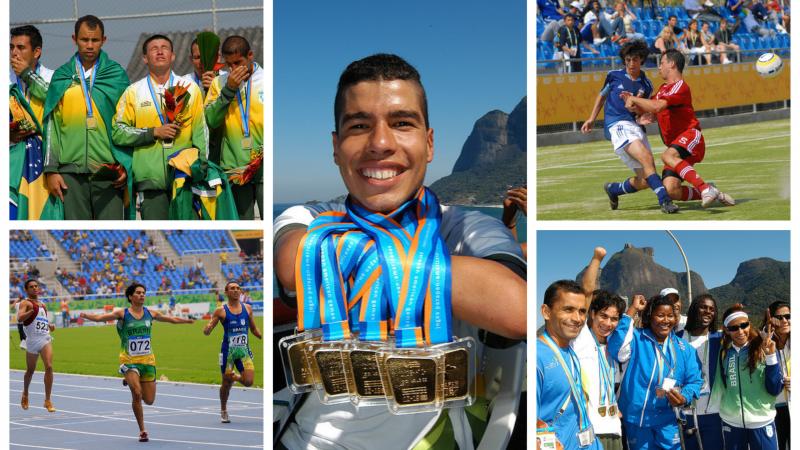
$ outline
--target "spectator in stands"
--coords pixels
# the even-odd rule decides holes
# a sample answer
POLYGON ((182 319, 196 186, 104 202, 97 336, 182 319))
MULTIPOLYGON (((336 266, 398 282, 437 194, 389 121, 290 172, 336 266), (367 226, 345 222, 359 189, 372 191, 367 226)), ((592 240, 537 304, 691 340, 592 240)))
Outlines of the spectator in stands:
MULTIPOLYGON (((652 17, 660 20, 661 18, 658 8, 658 1, 656 0, 650 0, 650 5, 652 16, 652 17)), ((643 11, 644 10, 644 6, 645 0, 640 0, 640 7, 643 11)))
POLYGON ((696 18, 703 10, 699 0, 683 0, 683 6, 687 13, 690 18, 696 18))
MULTIPOLYGON (((700 55, 705 59, 707 64, 711 65, 711 54, 707 53, 706 47, 700 31, 698 29, 698 23, 696 19, 691 19, 687 30, 684 36, 683 40, 691 55, 700 55)), ((696 61, 696 64, 700 64, 700 58, 696 59, 692 56, 692 60, 696 61)))
POLYGON ((716 50, 716 39, 714 35, 710 30, 710 24, 707 22, 701 22, 701 30, 700 32, 702 41, 706 52, 709 56, 709 61, 713 56, 712 52, 716 50))
POLYGON ((537 8, 545 24, 545 29, 539 39, 545 42, 552 42, 558 30, 563 24, 563 19, 566 13, 561 7, 558 0, 537 0, 537 8))
POLYGON ((678 20, 676 15, 669 16, 667 25, 671 28, 673 33, 676 38, 681 44, 676 48, 682 51, 685 49, 682 42, 683 36, 686 30, 678 26, 678 20))
POLYGON ((741 22, 745 15, 746 6, 750 0, 726 0, 726 8, 731 15, 735 18, 735 22, 733 26, 733 33, 737 30, 741 22))
POLYGON ((555 59, 561 58, 566 61, 565 65, 560 67, 565 67, 567 72, 582 72, 581 55, 581 44, 594 55, 600 53, 582 40, 579 32, 575 25, 575 17, 571 15, 567 15, 564 19, 564 26, 559 29, 557 40, 558 57, 554 54, 555 59))
POLYGON ((636 32, 633 23, 637 18, 630 9, 625 1, 618 1, 615 5, 615 11, 618 17, 622 20, 624 28, 623 38, 627 38, 629 40, 644 40, 645 38, 643 34, 636 32))
POLYGON ((776 23, 776 27, 780 33, 788 33, 789 29, 789 23, 790 17, 786 11, 778 0, 769 0, 766 5, 770 15, 770 20, 776 23))
MULTIPOLYGON (((765 9, 763 15, 759 8, 744 9, 745 14, 742 20, 748 32, 752 34, 756 33, 763 37, 773 37, 776 35, 776 31, 765 27, 765 20, 768 14, 766 14, 765 9)), ((760 3, 760 0, 755 0, 754 6, 757 5, 764 9, 763 4, 760 3)))

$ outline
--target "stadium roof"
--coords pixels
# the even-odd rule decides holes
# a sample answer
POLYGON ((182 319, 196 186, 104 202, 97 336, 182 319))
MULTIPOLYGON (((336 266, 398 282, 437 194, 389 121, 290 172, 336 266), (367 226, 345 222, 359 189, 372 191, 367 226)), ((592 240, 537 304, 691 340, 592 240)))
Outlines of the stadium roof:
MULTIPOLYGON (((185 32, 161 32, 172 40, 176 57, 173 69, 176 74, 183 75, 193 71, 190 58, 191 43, 199 32, 204 30, 185 32)), ((263 27, 250 27, 246 28, 236 28, 222 29, 217 32, 222 43, 227 36, 238 35, 242 36, 249 42, 254 53, 255 61, 263 66, 263 27)), ((127 67, 127 74, 132 82, 143 78, 147 72, 147 66, 143 63, 141 48, 145 40, 150 36, 157 33, 141 33, 127 67)))

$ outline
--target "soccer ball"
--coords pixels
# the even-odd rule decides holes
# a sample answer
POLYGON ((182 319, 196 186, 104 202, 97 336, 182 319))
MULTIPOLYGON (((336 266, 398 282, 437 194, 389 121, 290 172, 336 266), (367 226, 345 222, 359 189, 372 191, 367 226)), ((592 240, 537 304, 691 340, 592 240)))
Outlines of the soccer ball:
POLYGON ((783 61, 777 54, 771 53, 763 53, 758 59, 756 63, 756 70, 762 77, 769 78, 777 76, 783 70, 783 61))

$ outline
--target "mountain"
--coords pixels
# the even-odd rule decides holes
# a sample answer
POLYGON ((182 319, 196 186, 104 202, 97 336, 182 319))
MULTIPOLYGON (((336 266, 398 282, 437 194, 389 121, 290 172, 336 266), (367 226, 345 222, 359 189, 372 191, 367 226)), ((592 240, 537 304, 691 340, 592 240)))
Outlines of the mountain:
MULTIPOLYGON (((778 261, 770 258, 759 258, 742 262, 738 267, 734 278, 730 283, 708 290, 698 272, 692 272, 692 296, 708 292, 717 300, 720 314, 729 306, 738 302, 745 304, 750 313, 760 315, 770 303, 777 300, 790 301, 790 263, 778 261)), ((626 244, 623 250, 612 255, 598 275, 597 287, 631 298, 635 294, 642 293, 648 298, 658 294, 664 287, 672 287, 678 289, 683 300, 688 297, 686 280, 687 276, 686 272, 674 272, 655 262, 653 249, 649 247, 639 248, 626 244)), ((586 268, 577 275, 576 280, 580 282, 586 268)), ((684 301, 683 306, 684 314, 688 308, 688 302, 684 301)))
POLYGON ((508 187, 526 184, 526 158, 527 147, 526 134, 527 112, 527 97, 523 98, 510 114, 498 110, 490 111, 475 122, 471 133, 465 142, 451 174, 436 181, 430 186, 443 203, 456 204, 500 204, 508 187))

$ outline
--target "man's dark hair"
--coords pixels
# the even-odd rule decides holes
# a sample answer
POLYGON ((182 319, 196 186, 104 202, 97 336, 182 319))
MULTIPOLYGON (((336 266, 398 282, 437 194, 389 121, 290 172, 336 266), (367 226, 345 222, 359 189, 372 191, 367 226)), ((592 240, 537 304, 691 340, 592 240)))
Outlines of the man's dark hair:
POLYGON ((661 55, 662 58, 666 58, 671 62, 675 63, 676 67, 680 73, 682 73, 685 65, 685 58, 679 50, 675 49, 669 49, 661 55))
POLYGON ((624 300, 618 295, 608 291, 598 289, 593 292, 592 301, 589 308, 589 314, 587 318, 587 323, 591 324, 591 313, 597 313, 611 307, 616 308, 620 318, 625 311, 626 304, 624 300))
POLYGON ((344 106, 344 96, 347 89, 363 81, 378 81, 401 80, 414 82, 418 85, 421 93, 421 106, 426 129, 429 128, 427 97, 419 74, 415 68, 399 56, 392 54, 375 54, 350 63, 340 76, 337 88, 334 106, 335 132, 339 133, 339 122, 344 106))
POLYGON ((705 293, 707 294, 701 294, 695 297, 689 306, 687 314, 687 321, 684 328, 689 332, 693 332, 702 328, 700 314, 700 303, 709 300, 714 304, 715 311, 711 322, 708 327, 712 332, 717 330, 717 323, 719 311, 717 302, 711 294, 705 293))
POLYGON ((127 299, 130 304, 130 298, 134 293, 136 289, 140 287, 146 291, 146 287, 142 284, 137 282, 134 282, 126 288, 125 293, 127 299))
POLYGON ((81 17, 76 21, 74 29, 74 33, 76 38, 78 37, 78 33, 81 26, 84 22, 91 31, 99 27, 101 32, 101 35, 104 36, 104 25, 102 21, 97 17, 93 15, 86 15, 81 17))
POLYGON ((24 284, 24 288, 27 289, 29 284, 33 282, 36 282, 38 285, 38 280, 36 279, 30 278, 32 279, 28 279, 24 284))
POLYGON ((654 310, 659 306, 667 305, 672 309, 674 305, 674 301, 667 296, 656 295, 656 296, 650 298, 641 314, 641 324, 642 328, 650 328, 650 321, 654 310))
POLYGON ((620 50, 619 55, 623 62, 624 63, 626 56, 639 56, 642 63, 644 63, 650 51, 645 41, 639 39, 630 41, 623 45, 620 50))
POLYGON ((778 309, 785 307, 791 309, 791 307, 790 303, 782 300, 778 300, 771 303, 768 307, 768 308, 770 315, 774 315, 776 314, 778 309))
POLYGON ((544 304, 551 308, 560 292, 579 294, 584 294, 582 287, 574 280, 565 279, 553 282, 546 290, 544 296, 544 304))
POLYGON ((43 42, 41 34, 39 30, 35 26, 31 25, 25 25, 10 29, 10 34, 12 37, 23 36, 28 36, 32 47, 31 49, 42 48, 43 42))
POLYGON ((674 18, 677 20, 677 16, 675 15, 671 15, 669 16, 668 17, 668 21, 674 18))
POLYGON ((246 57, 251 50, 249 42, 242 36, 235 35, 226 38, 221 47, 221 53, 223 56, 238 55, 246 57))
POLYGON ((173 43, 170 38, 164 35, 159 34, 155 34, 147 38, 144 42, 142 46, 143 55, 147 53, 147 47, 149 43, 155 40, 162 39, 168 41, 170 45, 170 49, 173 50, 174 46, 173 47, 173 43))
POLYGON ((224 288, 224 291, 227 292, 228 287, 232 284, 240 284, 236 281, 230 281, 228 282, 227 282, 224 288))

